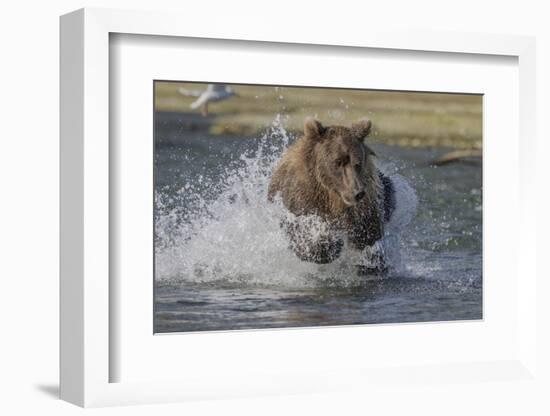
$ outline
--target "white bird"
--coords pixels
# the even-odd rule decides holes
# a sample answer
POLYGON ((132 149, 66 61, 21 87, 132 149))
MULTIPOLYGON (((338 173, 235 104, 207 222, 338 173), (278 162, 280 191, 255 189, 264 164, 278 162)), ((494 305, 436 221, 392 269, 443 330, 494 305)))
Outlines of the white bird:
POLYGON ((193 110, 202 107, 201 111, 204 117, 208 115, 208 106, 209 102, 215 102, 222 101, 237 95, 230 86, 223 84, 208 84, 207 88, 203 91, 195 90, 190 90, 183 88, 178 88, 178 92, 183 95, 198 97, 190 106, 193 110))

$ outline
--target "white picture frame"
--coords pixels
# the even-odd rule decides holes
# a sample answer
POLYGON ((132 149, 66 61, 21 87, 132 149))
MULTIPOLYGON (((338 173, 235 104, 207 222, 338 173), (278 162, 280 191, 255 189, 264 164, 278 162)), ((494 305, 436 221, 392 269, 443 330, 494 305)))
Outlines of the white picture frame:
POLYGON ((369 370, 329 369, 330 376, 320 380, 317 373, 282 373, 260 380, 232 382, 232 376, 220 374, 219 381, 183 377, 179 381, 111 382, 110 365, 119 358, 110 347, 112 332, 110 310, 115 309, 109 277, 114 259, 110 258, 110 172, 113 168, 109 154, 110 116, 109 36, 114 33, 259 42, 275 42, 283 44, 320 45, 462 54, 504 55, 517 58, 519 70, 519 194, 521 198, 519 210, 518 268, 523 271, 517 294, 518 346, 506 359, 458 364, 453 362, 425 365, 419 362, 412 378, 418 380, 440 380, 478 383, 485 378, 537 382, 536 289, 535 250, 531 250, 535 240, 535 217, 526 213, 535 212, 533 184, 535 165, 534 143, 535 139, 535 44, 533 38, 499 35, 416 32, 388 32, 362 28, 360 35, 352 28, 332 33, 314 29, 303 32, 292 30, 281 31, 274 24, 251 25, 246 36, 234 33, 229 21, 204 28, 199 21, 187 20, 176 14, 96 9, 83 9, 61 17, 61 341, 61 398, 82 407, 181 401, 202 398, 235 397, 276 394, 333 391, 354 387, 359 391, 366 386, 370 388, 378 383, 411 383, 411 369, 382 368, 369 370), (471 375, 483 372, 483 378, 471 375))

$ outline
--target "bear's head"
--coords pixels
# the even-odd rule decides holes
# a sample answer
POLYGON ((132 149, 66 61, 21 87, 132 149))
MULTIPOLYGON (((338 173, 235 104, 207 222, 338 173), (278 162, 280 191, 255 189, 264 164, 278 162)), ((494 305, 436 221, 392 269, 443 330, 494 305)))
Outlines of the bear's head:
POLYGON ((370 131, 371 125, 370 120, 362 120, 354 124, 350 128, 341 126, 324 126, 317 120, 308 117, 304 124, 304 138, 310 142, 312 146, 313 166, 317 180, 324 188, 339 196, 345 205, 349 207, 357 206, 361 200, 374 198, 372 182, 378 182, 378 177, 373 159, 375 154, 364 141, 370 131))

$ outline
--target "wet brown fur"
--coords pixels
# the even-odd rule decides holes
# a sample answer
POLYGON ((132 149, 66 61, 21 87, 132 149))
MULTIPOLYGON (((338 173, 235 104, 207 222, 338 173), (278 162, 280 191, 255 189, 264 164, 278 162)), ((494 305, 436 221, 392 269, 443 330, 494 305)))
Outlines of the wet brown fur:
MULTIPOLYGON (((296 216, 317 215, 328 223, 333 231, 343 231, 347 236, 349 243, 356 248, 362 249, 373 244, 383 236, 383 216, 380 203, 381 186, 379 175, 374 163, 374 152, 363 142, 370 130, 371 124, 367 119, 359 122, 350 127, 336 126, 323 127, 319 121, 307 119, 304 125, 304 134, 286 151, 274 172, 269 186, 268 197, 271 202, 279 193, 285 207, 296 216), (357 202, 354 197, 364 191, 364 197, 357 202)), ((333 261, 339 254, 343 244, 334 235, 327 235, 328 248, 319 251, 314 247, 293 247, 299 257, 304 260, 325 263, 333 261), (314 254, 310 256, 300 254, 301 251, 314 254)), ((292 241, 294 233, 300 232, 296 224, 286 225, 292 241)), ((299 245, 303 245, 302 238, 299 245)))

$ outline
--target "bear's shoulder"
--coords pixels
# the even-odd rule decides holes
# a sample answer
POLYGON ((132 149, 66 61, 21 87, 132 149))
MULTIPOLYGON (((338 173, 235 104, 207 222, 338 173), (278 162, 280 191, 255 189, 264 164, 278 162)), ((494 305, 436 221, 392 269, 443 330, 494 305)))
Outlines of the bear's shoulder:
POLYGON ((395 187, 392 180, 389 176, 384 174, 380 170, 378 173, 382 187, 382 199, 384 214, 384 222, 389 222, 394 211, 396 202, 395 197, 395 187))

